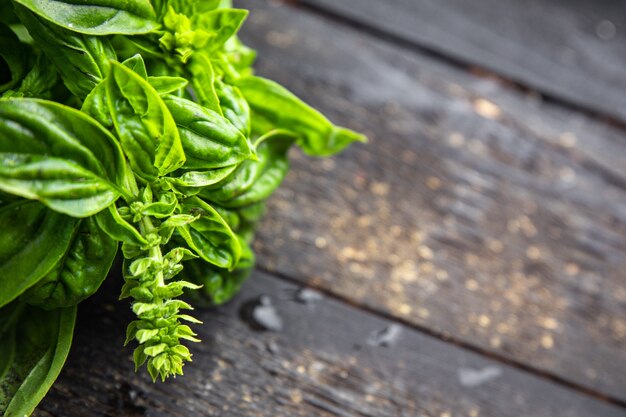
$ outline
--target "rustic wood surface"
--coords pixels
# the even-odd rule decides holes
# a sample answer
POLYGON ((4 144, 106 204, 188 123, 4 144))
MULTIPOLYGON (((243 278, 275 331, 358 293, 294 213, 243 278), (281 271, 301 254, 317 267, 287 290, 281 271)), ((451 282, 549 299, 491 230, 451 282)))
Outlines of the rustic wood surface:
POLYGON ((492 80, 476 76, 304 12, 255 1, 240 2, 253 10, 244 38, 260 51, 259 71, 290 87, 340 122, 367 133, 372 142, 355 146, 330 162, 294 155, 294 168, 272 204, 258 239, 259 263, 263 268, 306 282, 434 332, 616 398, 626 400, 626 170, 624 132, 574 112, 526 96, 492 80))
POLYGON ((110 295, 91 300, 81 307, 76 338, 65 370, 37 413, 36 417, 126 417, 259 416, 267 417, 330 416, 407 417, 411 416, 588 417, 626 416, 625 410, 577 394, 554 384, 388 321, 327 298, 316 299, 306 304, 296 301, 297 286, 258 272, 234 302, 218 310, 195 313, 206 324, 196 327, 203 342, 192 346, 193 362, 187 365, 185 376, 163 384, 152 384, 143 372, 134 374, 130 348, 123 349, 124 329, 119 325, 131 319, 126 303, 116 301, 117 285, 111 280, 104 291, 110 295), (254 331, 238 316, 242 305, 263 295, 272 296, 274 308, 283 319, 283 330, 279 333, 254 331), (397 327, 399 334, 385 346, 376 346, 374 334, 390 326, 397 327))
MULTIPOLYGON (((144 416, 390 416, 413 417, 626 416, 626 170, 626 134, 624 130, 493 77, 472 73, 459 62, 477 63, 436 40, 441 50, 417 38, 406 37, 411 19, 426 19, 436 26, 439 15, 409 16, 412 2, 396 0, 394 8, 405 13, 398 34, 382 23, 359 18, 363 5, 371 5, 371 14, 390 12, 367 0, 357 0, 345 19, 341 2, 302 0, 318 11, 269 0, 238 0, 235 4, 253 11, 243 31, 243 40, 259 50, 258 72, 279 81, 340 123, 367 133, 371 143, 355 146, 331 160, 311 159, 294 151, 292 172, 271 203, 255 244, 260 267, 234 302, 219 309, 197 312, 206 325, 196 327, 204 343, 193 345, 194 362, 187 366, 184 378, 153 385, 144 372, 133 373, 130 348, 122 349, 125 323, 131 319, 127 304, 115 300, 120 280, 109 279, 102 294, 81 306, 75 340, 66 369, 35 415, 41 417, 144 416), (270 296, 283 323, 281 332, 259 332, 243 319, 242 307, 262 295, 270 296), (294 300, 302 284, 316 289, 309 304, 294 300), (439 54, 417 49, 411 44, 425 45, 439 54), (350 27, 350 18, 369 27, 350 27)), ((507 30, 503 6, 523 23, 532 13, 518 13, 526 2, 490 0, 494 31, 476 29, 476 40, 469 37, 481 5, 457 5, 459 16, 452 17, 450 38, 463 37, 476 48, 483 37, 489 37, 484 54, 496 56, 509 45, 537 43, 542 33, 550 43, 530 52, 519 48, 518 54, 529 58, 524 77, 498 70, 504 76, 571 101, 616 117, 609 109, 595 102, 596 92, 607 92, 607 103, 618 101, 625 77, 608 90, 608 62, 570 68, 534 65, 551 61, 541 48, 571 48, 572 38, 559 29, 581 10, 604 18, 598 10, 579 1, 550 23, 557 27, 515 38, 521 26, 507 30), (583 86, 581 76, 596 77, 583 86)), ((619 61, 624 56, 609 42, 585 45, 583 56, 593 50, 619 61)), ((620 15, 605 1, 596 4, 614 18, 620 15)), ((453 11, 454 0, 441 0, 441 11, 453 11)), ((524 66, 505 54, 502 66, 524 66)), ((615 43, 622 36, 618 22, 615 43)))
POLYGON ((579 106, 610 115, 626 122, 626 8, 622 2, 610 0, 559 0, 546 2, 541 0, 486 0, 476 1, 454 0, 292 0, 298 3, 331 13, 344 19, 364 26, 369 30, 425 49, 458 64, 471 65, 497 73, 509 79, 579 106))

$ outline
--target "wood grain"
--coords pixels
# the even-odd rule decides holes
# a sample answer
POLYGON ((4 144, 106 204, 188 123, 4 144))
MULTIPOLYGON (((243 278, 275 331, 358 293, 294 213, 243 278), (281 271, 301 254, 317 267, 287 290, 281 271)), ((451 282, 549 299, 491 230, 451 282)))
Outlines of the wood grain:
POLYGON ((424 48, 460 63, 486 69, 546 94, 594 111, 607 114, 626 121, 626 8, 623 3, 609 0, 590 1, 582 0, 560 0, 547 2, 539 0, 484 0, 471 2, 460 0, 297 0, 297 2, 325 11, 371 28, 375 31, 424 48))
POLYGON ((195 315, 206 323, 195 327, 203 341, 192 346, 193 362, 187 365, 185 376, 165 383, 152 384, 144 371, 139 374, 133 372, 130 348, 123 349, 124 325, 130 319, 127 304, 116 300, 118 284, 109 279, 103 294, 81 305, 75 340, 66 368, 35 416, 40 417, 135 417, 174 417, 209 416, 232 417, 360 416, 377 417, 404 416, 583 417, 626 416, 626 411, 574 393, 558 386, 400 326, 397 341, 387 348, 368 344, 371 334, 394 324, 326 298, 307 305, 292 301, 298 287, 258 272, 252 278, 242 294, 228 306, 212 311, 196 311, 195 315), (252 331, 238 316, 242 304, 261 295, 270 296, 284 321, 284 330, 278 333, 252 331))
POLYGON ((281 82, 339 122, 369 134, 370 144, 355 146, 333 160, 316 160, 293 154, 293 170, 272 202, 256 243, 261 267, 305 282, 442 335, 626 402, 626 161, 626 145, 623 132, 585 116, 523 94, 493 80, 475 76, 441 62, 296 9, 260 1, 238 1, 239 5, 253 10, 244 32, 244 39, 259 50, 259 72, 281 82))

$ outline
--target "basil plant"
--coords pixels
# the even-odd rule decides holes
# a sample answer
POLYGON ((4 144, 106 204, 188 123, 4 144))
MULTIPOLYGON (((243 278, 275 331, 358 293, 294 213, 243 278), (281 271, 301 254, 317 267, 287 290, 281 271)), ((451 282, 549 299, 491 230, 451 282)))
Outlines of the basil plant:
POLYGON ((251 66, 256 55, 235 36, 247 14, 223 0, 1 0, 0 11, 0 411, 5 416, 29 416, 51 386, 61 369, 71 344, 77 304, 96 292, 110 270, 119 248, 123 256, 121 298, 128 298, 135 318, 127 327, 127 343, 135 343, 134 360, 137 368, 145 365, 153 380, 182 374, 183 364, 192 358, 184 342, 197 340, 190 324, 200 323, 186 311, 197 305, 225 303, 237 292, 255 264, 250 244, 256 225, 264 211, 265 201, 284 179, 288 166, 287 153, 293 144, 312 157, 333 155, 364 136, 337 126, 275 82, 254 75, 251 66))

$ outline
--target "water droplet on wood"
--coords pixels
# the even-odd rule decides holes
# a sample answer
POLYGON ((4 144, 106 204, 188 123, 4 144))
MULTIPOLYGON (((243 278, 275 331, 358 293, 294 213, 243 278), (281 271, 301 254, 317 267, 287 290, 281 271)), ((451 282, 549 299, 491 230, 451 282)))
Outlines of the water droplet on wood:
POLYGON ((281 331, 283 327, 283 322, 272 302, 271 298, 267 295, 263 295, 247 302, 245 302, 240 309, 240 316, 253 330, 272 331, 281 331))

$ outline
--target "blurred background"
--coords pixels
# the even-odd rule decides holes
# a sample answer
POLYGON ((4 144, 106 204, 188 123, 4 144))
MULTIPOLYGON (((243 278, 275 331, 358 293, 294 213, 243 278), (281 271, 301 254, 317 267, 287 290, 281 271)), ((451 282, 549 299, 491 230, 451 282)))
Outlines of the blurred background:
MULTIPOLYGON (((604 398, 623 407, 626 400, 626 123, 626 3, 617 1, 461 0, 299 0, 289 4, 240 1, 253 12, 242 37, 259 50, 258 72, 276 79, 310 101, 336 121, 367 133, 371 142, 365 146, 355 146, 332 161, 315 161, 294 154, 294 167, 286 184, 274 199, 257 243, 261 268, 295 278, 443 340, 541 376, 571 390, 604 398)), ((472 376, 491 375, 498 385, 508 383, 497 371, 482 373, 482 369, 472 376)), ((564 409, 527 415, 579 415, 564 409)), ((457 402, 450 411, 454 415, 472 415, 457 402)), ((515 416, 529 413, 522 406, 515 416)), ((544 408, 558 403, 547 399, 544 408)))

